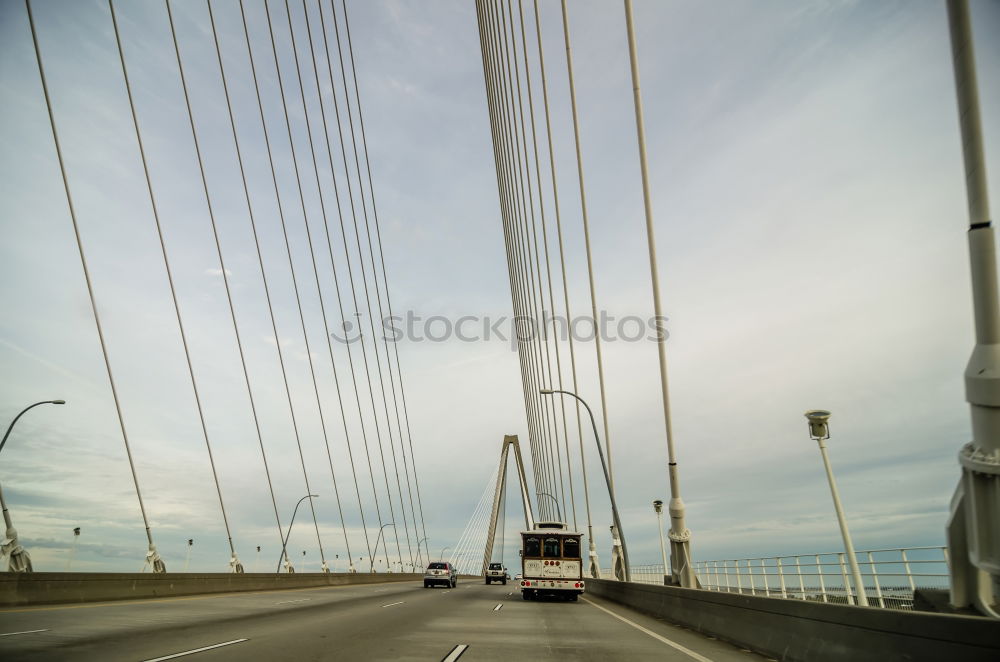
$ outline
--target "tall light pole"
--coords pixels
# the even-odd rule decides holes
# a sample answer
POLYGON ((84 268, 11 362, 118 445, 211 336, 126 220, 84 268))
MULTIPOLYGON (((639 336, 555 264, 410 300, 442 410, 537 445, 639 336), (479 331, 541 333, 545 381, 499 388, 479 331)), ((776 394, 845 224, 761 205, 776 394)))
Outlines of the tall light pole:
POLYGON ((30 405, 22 410, 11 422, 2 440, 0 440, 0 450, 1 452, 8 439, 14 426, 17 422, 26 412, 35 407, 44 404, 50 404, 61 405, 66 404, 66 400, 57 400, 41 401, 30 405))
MULTIPOLYGON (((370 572, 374 573, 374 560, 380 540, 382 539, 384 530, 386 527, 391 526, 395 527, 394 523, 390 522, 382 525, 379 531, 378 537, 376 541, 372 555, 370 566, 370 572)), ((386 548, 387 546, 387 540, 386 542, 386 548)))
MULTIPOLYGON (((603 452, 597 427, 592 411, 587 403, 577 395, 569 391, 552 389, 540 389, 541 395, 552 395, 556 393, 571 396, 583 404, 589 415, 591 421, 599 456, 608 490, 612 509, 614 524, 621 542, 622 554, 624 565, 624 581, 630 581, 630 569, 625 538, 608 469, 603 452)), ((591 546, 593 544, 593 535, 590 531, 591 546)))
POLYGON ((444 552, 448 549, 450 549, 450 546, 445 546, 447 547, 442 548, 441 553, 440 551, 439 559, 443 560, 444 558, 444 552))
MULTIPOLYGON (((4 539, 2 543, 2 554, 9 557, 8 571, 13 572, 32 572, 32 566, 30 556, 27 551, 19 544, 17 531, 14 527, 6 504, 3 497, 2 489, 0 489, 0 508, 2 512, 6 530, 4 539)), ((51 400, 37 402, 26 407, 13 419, 0 443, 1 452, 8 439, 15 424, 28 410, 43 404, 53 404, 60 405, 65 404, 65 400, 51 400)))
POLYGON ((804 413, 809 422, 809 429, 810 437, 818 443, 831 491, 833 501, 846 552, 850 566, 857 596, 857 601, 860 606, 868 606, 866 592, 843 510, 839 494, 832 471, 826 448, 825 440, 830 437, 828 423, 831 413, 825 410, 810 410, 804 413))
POLYGON ((560 522, 563 521, 560 506, 558 500, 552 495, 546 492, 536 492, 540 496, 546 496, 552 499, 556 505, 557 515, 560 522))
POLYGON ((66 569, 68 573, 71 569, 71 564, 74 559, 77 546, 77 542, 81 533, 81 527, 75 527, 73 530, 74 535, 73 539, 73 543, 67 560, 66 569))
POLYGON ((429 550, 427 545, 428 537, 424 537, 417 543, 418 549, 418 553, 419 551, 421 542, 424 543, 424 547, 426 554, 427 552, 428 560, 428 564, 430 561, 430 557, 429 550))
POLYGON ((284 559, 289 573, 293 573, 294 569, 287 555, 287 544, 297 511, 303 501, 310 498, 318 498, 319 495, 309 494, 300 499, 295 506, 288 530, 283 540, 282 555, 279 560, 276 573, 280 572, 282 558, 284 559))
POLYGON ((657 516, 661 554, 664 571, 664 584, 667 584, 667 578, 670 574, 668 570, 662 521, 662 513, 663 501, 658 499, 653 501, 653 506, 657 516))

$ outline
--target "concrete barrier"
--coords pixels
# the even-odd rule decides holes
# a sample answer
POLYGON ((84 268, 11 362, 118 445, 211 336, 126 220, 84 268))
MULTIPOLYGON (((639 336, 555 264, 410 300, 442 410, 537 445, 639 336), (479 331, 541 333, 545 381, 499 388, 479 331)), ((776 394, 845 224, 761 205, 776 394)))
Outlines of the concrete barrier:
POLYGON ((259 591, 390 582, 421 582, 423 574, 359 573, 298 573, 290 574, 258 573, 241 574, 219 573, 167 573, 163 574, 141 573, 87 573, 42 572, 38 573, 0 573, 0 607, 64 603, 120 600, 248 591, 259 591))
POLYGON ((790 599, 771 598, 605 580, 587 579, 588 593, 770 656, 783 661, 843 660, 881 662, 897 660, 910 662, 952 660, 994 662, 1000 659, 1000 621, 979 617, 846 606, 790 599))

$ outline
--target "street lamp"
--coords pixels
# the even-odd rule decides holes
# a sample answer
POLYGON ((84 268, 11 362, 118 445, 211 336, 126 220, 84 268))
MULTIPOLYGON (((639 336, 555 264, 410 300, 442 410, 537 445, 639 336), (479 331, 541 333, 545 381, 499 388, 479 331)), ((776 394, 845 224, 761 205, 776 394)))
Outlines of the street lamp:
POLYGON ((561 512, 558 500, 552 495, 546 492, 536 492, 540 496, 546 496, 552 499, 556 505, 557 515, 560 522, 563 521, 561 512))
POLYGON ((429 556, 429 551, 427 548, 426 542, 428 541, 428 537, 424 537, 417 543, 418 549, 418 562, 419 560, 419 551, 421 542, 425 543, 424 546, 425 552, 427 553, 428 557, 428 563, 430 560, 429 556))
POLYGON ((825 441, 830 437, 828 423, 831 412, 824 410, 811 410, 804 413, 808 421, 810 437, 818 443, 831 491, 833 501, 850 566, 857 595, 857 603, 861 606, 869 606, 864 585, 838 492, 828 456, 825 441))
MULTIPOLYGON (((0 489, 0 504, 6 529, 5 537, 0 544, 1 554, 9 557, 8 571, 13 572, 32 572, 32 567, 30 556, 27 551, 19 544, 16 530, 13 526, 8 509, 3 497, 2 489, 0 489)), ((13 419, 0 442, 0 450, 1 452, 8 439, 15 424, 28 410, 43 404, 53 404, 60 405, 65 404, 65 400, 51 400, 37 402, 25 408, 13 419)))
MULTIPOLYGON (((389 526, 396 526, 391 522, 382 525, 380 529, 374 550, 372 556, 370 566, 370 572, 374 573, 374 558, 377 553, 377 550, 379 543, 383 536, 384 529, 389 526)), ((387 547, 387 540, 386 543, 386 554, 388 554, 387 547)))
POLYGON ((664 585, 668 584, 667 578, 668 574, 667 562, 662 522, 662 513, 663 501, 658 499, 653 501, 653 506, 657 516, 662 560, 664 571, 664 585))
MULTIPOLYGON (((571 396, 583 404, 587 411, 591 420, 600 459, 609 494, 615 527, 620 538, 624 565, 624 581, 630 581, 630 572, 627 548, 614 493, 612 488, 611 481, 601 444, 596 424, 592 411, 587 403, 576 394, 565 390, 549 389, 540 389, 541 395, 551 395, 557 393, 571 396)), ((591 544, 593 544, 593 538, 591 532, 591 544)))
POLYGON ((73 544, 70 551, 67 561, 66 567, 66 571, 69 572, 71 568, 71 565, 75 555, 77 544, 78 539, 81 533, 81 527, 74 527, 73 532, 74 535, 73 540, 73 544))
POLYGON ((300 499, 297 503, 293 511, 293 514, 285 537, 283 541, 282 551, 282 555, 279 560, 276 573, 280 573, 281 563, 281 559, 284 557, 289 573, 293 573, 294 569, 287 556, 286 547, 298 508, 305 499, 310 498, 318 498, 319 495, 309 494, 300 499))
POLYGON ((440 555, 439 554, 439 559, 443 560, 444 558, 444 552, 448 549, 450 549, 450 545, 446 547, 442 548, 440 555))
POLYGON ((43 401, 37 402, 23 409, 13 420, 10 424, 2 440, 0 440, 0 452, 7 441, 7 440, 14 426, 20 418, 25 413, 29 410, 37 406, 44 404, 51 404, 62 405, 67 402, 64 400, 50 400, 48 401, 43 401))

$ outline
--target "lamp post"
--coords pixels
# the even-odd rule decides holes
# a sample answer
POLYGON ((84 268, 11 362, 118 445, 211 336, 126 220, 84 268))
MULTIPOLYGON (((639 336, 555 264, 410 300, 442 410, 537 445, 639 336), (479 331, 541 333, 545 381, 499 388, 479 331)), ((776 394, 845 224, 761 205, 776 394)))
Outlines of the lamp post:
MULTIPOLYGON (((614 492, 612 488, 611 480, 601 445, 600 438, 592 411, 587 403, 576 394, 565 390, 547 389, 540 389, 541 395, 551 395, 557 393, 571 396, 583 404, 587 411, 591 420, 600 459, 609 494, 615 528, 621 541, 622 555, 624 563, 624 581, 630 581, 630 569, 625 538, 619 515, 614 492)), ((591 544, 593 544, 593 537, 591 532, 591 544)))
POLYGON ((81 533, 81 527, 75 527, 73 530, 74 535, 73 540, 73 544, 70 551, 67 561, 66 567, 66 571, 69 572, 71 568, 72 561, 74 560, 77 544, 78 539, 81 533))
POLYGON ((663 501, 658 499, 653 501, 653 506, 657 516, 661 554, 664 571, 664 585, 668 584, 667 578, 669 574, 668 570, 662 522, 662 513, 663 501))
POLYGON ((284 558, 287 566, 288 566, 288 572, 293 574, 294 570, 287 556, 287 544, 297 511, 303 501, 309 498, 318 498, 319 495, 311 494, 307 494, 298 501, 293 511, 293 514, 285 537, 284 537, 282 549, 282 555, 279 560, 276 573, 280 573, 281 563, 281 559, 284 558))
POLYGON ((827 453, 825 441, 830 437, 828 423, 831 413, 825 410, 810 410, 804 413, 809 422, 810 437, 818 443, 831 491, 833 501, 846 552, 849 562, 856 591, 857 603, 861 606, 869 606, 864 585, 838 492, 827 453))
POLYGON ((425 551, 427 554, 428 558, 428 562, 430 562, 430 558, 429 551, 427 548, 427 545, 428 537, 424 537, 417 543, 418 549, 418 561, 419 559, 419 551, 421 542, 424 543, 424 547, 425 551))
MULTIPOLYGON (((13 572, 32 572, 32 566, 29 553, 18 542, 17 532, 13 525, 8 509, 3 497, 2 489, 0 489, 0 508, 2 512, 6 530, 5 537, 0 545, 1 553, 9 558, 8 571, 13 572)), ((13 419, 0 442, 0 450, 1 452, 8 439, 15 424, 28 410, 43 404, 53 404, 60 405, 65 404, 65 400, 51 400, 37 402, 26 407, 13 419)))
POLYGON ((540 496, 546 496, 552 499, 556 505, 557 515, 559 521, 563 521, 561 512, 558 500, 552 495, 546 492, 536 492, 540 496))
POLYGON ((444 560, 444 552, 448 549, 450 549, 450 545, 446 547, 442 548, 441 552, 439 556, 439 559, 444 560))
POLYGON ((67 402, 64 400, 50 400, 48 401, 43 401, 37 402, 23 409, 11 422, 2 440, 0 440, 0 451, 2 451, 3 447, 6 443, 14 426, 24 413, 37 406, 44 404, 51 404, 62 405, 67 402))
POLYGON ((188 539, 187 544, 187 550, 184 568, 184 572, 188 572, 190 558, 193 544, 193 539, 188 539))
MULTIPOLYGON (((374 558, 377 553, 377 550, 379 543, 383 536, 384 529, 389 526, 396 526, 391 522, 382 525, 380 529, 372 555, 370 566, 370 572, 374 573, 374 558)), ((387 542, 386 545, 386 554, 388 554, 387 549, 387 542)))

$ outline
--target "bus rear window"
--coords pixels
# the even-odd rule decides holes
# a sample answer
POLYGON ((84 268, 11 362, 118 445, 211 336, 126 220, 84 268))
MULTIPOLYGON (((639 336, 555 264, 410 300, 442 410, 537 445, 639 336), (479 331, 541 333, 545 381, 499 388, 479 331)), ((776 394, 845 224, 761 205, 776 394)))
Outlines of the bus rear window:
POLYGON ((545 537, 544 542, 543 557, 555 557, 557 558, 561 556, 560 547, 560 538, 556 537, 545 537))
POLYGON ((567 558, 580 558, 580 543, 579 539, 573 538, 565 538, 563 544, 563 556, 567 558))
POLYGON ((537 537, 526 537, 524 543, 524 557, 541 557, 541 540, 537 537))

